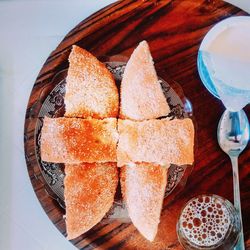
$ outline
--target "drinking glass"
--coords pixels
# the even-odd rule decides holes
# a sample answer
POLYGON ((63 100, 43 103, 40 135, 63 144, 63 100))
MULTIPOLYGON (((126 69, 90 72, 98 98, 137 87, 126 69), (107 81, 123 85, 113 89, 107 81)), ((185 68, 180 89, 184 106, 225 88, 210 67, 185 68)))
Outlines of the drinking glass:
POLYGON ((233 205, 228 200, 216 195, 200 195, 187 202, 181 212, 177 225, 177 232, 179 241, 184 248, 188 250, 228 250, 233 249, 237 242, 239 237, 241 227, 239 215, 233 205))

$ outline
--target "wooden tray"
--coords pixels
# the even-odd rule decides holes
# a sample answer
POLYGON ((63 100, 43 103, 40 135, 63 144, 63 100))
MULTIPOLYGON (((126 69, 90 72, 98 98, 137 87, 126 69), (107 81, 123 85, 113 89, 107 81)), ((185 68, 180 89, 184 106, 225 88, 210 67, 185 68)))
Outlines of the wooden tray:
MULTIPOLYGON (((198 76, 196 63, 198 47, 207 31, 217 22, 227 17, 235 15, 247 15, 242 11, 221 1, 155 1, 132 1, 126 0, 117 2, 97 12, 79 24, 71 31, 51 54, 46 61, 37 78, 31 93, 27 109, 25 125, 25 150, 27 165, 31 181, 37 196, 46 213, 59 230, 65 235, 65 225, 63 217, 64 211, 55 199, 55 197, 45 189, 39 172, 34 145, 34 133, 40 107, 43 102, 54 87, 52 80, 58 73, 68 67, 68 56, 72 45, 76 44, 90 51, 97 56, 121 54, 128 57, 140 41, 144 39, 149 42, 158 74, 165 79, 171 78, 179 83, 183 89, 185 94, 192 102, 198 128, 197 132, 198 146, 195 156, 195 164, 193 172, 189 179, 185 189, 176 189, 165 201, 158 233, 155 242, 151 243, 142 238, 133 225, 116 221, 108 224, 99 224, 82 236, 71 242, 80 249, 182 249, 179 244, 175 230, 177 219, 181 209, 187 200, 198 194, 205 193, 214 193, 222 196, 232 201, 233 197, 231 164, 228 157, 221 151, 217 143, 216 134, 217 124, 224 109, 220 101, 209 94, 202 84, 198 76)), ((249 146, 240 158, 240 173, 242 205, 246 246, 250 249, 250 224, 246 222, 250 220, 250 170, 249 166, 250 152, 249 146)), ((250 111, 249 107, 245 110, 250 111)))

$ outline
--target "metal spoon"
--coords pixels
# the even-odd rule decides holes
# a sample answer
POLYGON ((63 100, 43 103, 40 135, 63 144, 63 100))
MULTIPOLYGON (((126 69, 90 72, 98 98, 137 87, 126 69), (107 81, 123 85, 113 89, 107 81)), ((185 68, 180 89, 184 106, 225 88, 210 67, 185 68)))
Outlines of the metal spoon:
POLYGON ((231 160, 233 172, 233 178, 234 200, 234 205, 236 208, 238 210, 242 226, 239 240, 235 248, 235 249, 239 250, 243 250, 245 249, 244 245, 243 228, 241 212, 240 191, 239 183, 238 166, 238 157, 243 150, 244 150, 248 143, 249 139, 249 124, 248 119, 243 109, 238 112, 231 112, 226 110, 223 114, 220 120, 217 131, 217 136, 218 142, 222 150, 227 154, 228 154, 231 160))

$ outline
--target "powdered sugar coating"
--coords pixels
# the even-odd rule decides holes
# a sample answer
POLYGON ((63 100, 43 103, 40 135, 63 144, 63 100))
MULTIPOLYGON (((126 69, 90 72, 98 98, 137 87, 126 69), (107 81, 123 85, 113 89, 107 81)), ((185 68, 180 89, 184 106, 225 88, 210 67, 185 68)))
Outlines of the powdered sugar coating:
POLYGON ((67 81, 64 103, 65 101, 66 112, 65 117, 98 118, 117 117, 119 104, 118 90, 115 83, 113 76, 105 66, 95 57, 87 51, 79 47, 74 45, 70 54, 69 59, 70 64, 66 81, 67 81))
POLYGON ((77 163, 86 162, 90 163, 95 162, 116 162, 116 145, 118 138, 118 134, 116 129, 117 121, 115 118, 107 118, 102 120, 92 119, 68 118, 51 118, 45 117, 41 137, 41 157, 43 161, 63 163, 77 163))
POLYGON ((127 120, 119 120, 118 123, 119 140, 118 144, 117 153, 118 167, 135 162, 145 162, 158 164, 164 166, 170 164, 184 165, 185 164, 193 164, 194 130, 192 120, 188 118, 183 120, 177 119, 169 121, 168 119, 156 120, 150 120, 138 122, 127 120))
POLYGON ((152 119, 167 115, 170 111, 170 109, 164 95, 156 73, 153 60, 150 51, 148 43, 146 41, 142 41, 134 51, 131 56, 126 66, 121 84, 121 96, 120 113, 119 117, 125 119, 137 120, 141 120, 152 119))
POLYGON ((167 167, 162 167, 158 165, 151 164, 145 163, 138 163, 133 166, 125 166, 121 168, 121 185, 123 197, 126 203, 128 210, 129 215, 132 221, 135 226, 148 240, 153 241, 157 232, 158 225, 160 221, 160 217, 162 205, 163 201, 167 178, 167 167))
POLYGON ((66 217, 66 223, 68 239, 72 239, 87 231, 95 225, 102 219, 112 206, 116 189, 118 182, 118 173, 116 163, 93 163, 91 164, 85 163, 79 164, 65 164, 65 173, 66 175, 64 181, 65 191, 66 217))

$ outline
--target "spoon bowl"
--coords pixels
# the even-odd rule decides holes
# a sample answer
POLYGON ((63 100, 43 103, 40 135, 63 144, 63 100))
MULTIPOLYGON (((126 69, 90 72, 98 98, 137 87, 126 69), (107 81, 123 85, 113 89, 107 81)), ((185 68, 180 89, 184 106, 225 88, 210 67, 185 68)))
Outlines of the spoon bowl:
POLYGON ((227 110, 223 113, 223 114, 220 120, 218 127, 217 135, 219 144, 222 150, 227 154, 233 156, 239 156, 240 153, 244 150, 248 143, 249 139, 249 124, 248 119, 244 111, 240 110, 239 112, 231 112, 227 110))

